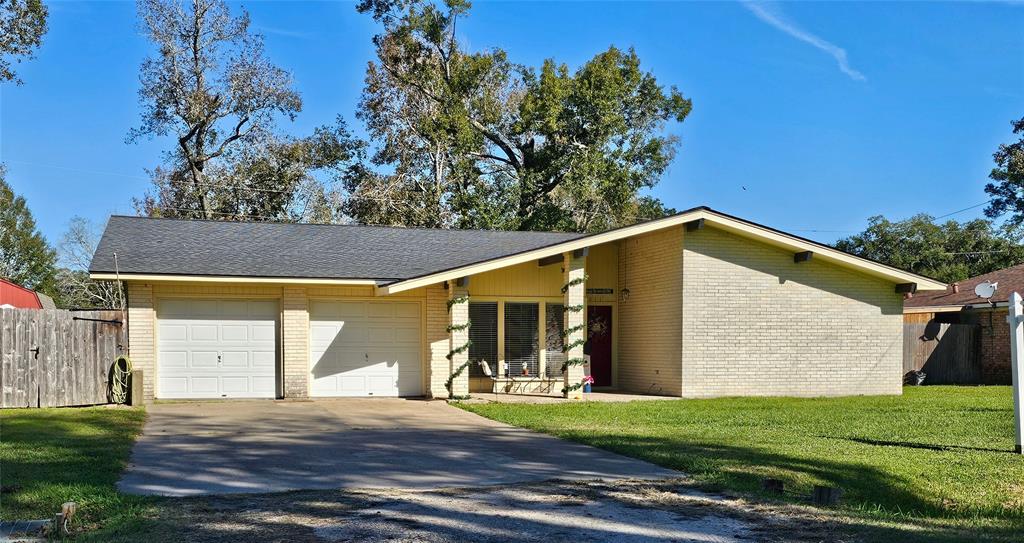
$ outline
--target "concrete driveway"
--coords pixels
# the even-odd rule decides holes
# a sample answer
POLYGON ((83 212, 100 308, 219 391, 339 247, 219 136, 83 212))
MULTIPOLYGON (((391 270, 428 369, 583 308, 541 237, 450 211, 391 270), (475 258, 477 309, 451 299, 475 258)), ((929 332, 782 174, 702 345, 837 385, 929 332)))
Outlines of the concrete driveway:
POLYGON ((118 487, 125 493, 178 496, 236 493, 258 493, 305 489, 355 488, 392 488, 423 489, 443 487, 463 487, 540 481, 558 478, 572 480, 679 477, 678 473, 648 463, 492 421, 439 402, 379 398, 326 400, 303 402, 248 401, 176 403, 159 403, 148 406, 148 420, 118 487))

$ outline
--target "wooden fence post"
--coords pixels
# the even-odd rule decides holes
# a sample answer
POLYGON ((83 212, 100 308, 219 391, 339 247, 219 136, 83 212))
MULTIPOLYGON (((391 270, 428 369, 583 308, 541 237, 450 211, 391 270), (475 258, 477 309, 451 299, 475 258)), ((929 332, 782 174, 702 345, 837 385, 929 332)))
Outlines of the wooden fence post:
POLYGON ((1021 296, 1016 292, 1012 292, 1009 299, 1009 313, 1007 320, 1010 331, 1011 355, 1011 369, 1013 389, 1013 398, 1015 422, 1015 451, 1019 454, 1024 454, 1022 447, 1022 438, 1024 434, 1024 418, 1021 411, 1024 407, 1020 380, 1024 371, 1024 330, 1022 325, 1022 315, 1024 315, 1024 309, 1021 296))

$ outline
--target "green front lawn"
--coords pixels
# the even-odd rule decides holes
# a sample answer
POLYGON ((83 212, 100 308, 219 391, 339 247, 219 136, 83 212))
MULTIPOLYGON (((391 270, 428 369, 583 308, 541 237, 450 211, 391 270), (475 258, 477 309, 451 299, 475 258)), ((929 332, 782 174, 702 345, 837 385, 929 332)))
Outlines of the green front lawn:
POLYGON ((75 501, 78 506, 75 528, 86 529, 122 518, 134 518, 148 505, 146 499, 118 494, 115 485, 128 458, 135 438, 141 430, 145 414, 140 408, 100 408, 14 409, 0 411, 0 519, 51 519, 65 501, 75 501))
POLYGON ((917 521, 988 532, 995 535, 1024 538, 1024 457, 1014 454, 1012 401, 1010 387, 931 387, 906 388, 903 396, 820 399, 767 398, 738 398, 620 403, 500 404, 462 404, 463 408, 484 416, 642 459, 687 473, 702 487, 764 496, 760 485, 766 476, 785 480, 788 500, 801 501, 816 483, 839 487, 845 491, 840 511, 859 517, 888 522, 917 521))

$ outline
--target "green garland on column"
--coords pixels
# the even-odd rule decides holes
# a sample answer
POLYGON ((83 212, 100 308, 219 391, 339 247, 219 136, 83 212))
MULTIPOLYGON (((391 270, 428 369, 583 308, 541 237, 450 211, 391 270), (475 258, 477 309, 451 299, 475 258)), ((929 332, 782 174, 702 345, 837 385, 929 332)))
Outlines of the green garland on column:
POLYGON ((450 313, 452 307, 457 304, 464 303, 469 301, 469 295, 464 295, 462 296, 454 297, 446 301, 447 309, 450 313))
MULTIPOLYGON (((578 277, 569 281, 561 288, 561 292, 565 295, 572 286, 583 284, 590 278, 585 273, 582 277, 578 277)), ((563 364, 562 369, 564 374, 570 366, 584 365, 586 362, 584 358, 568 358, 563 364)), ((582 388, 587 381, 588 377, 584 376, 583 380, 573 385, 561 388, 563 396, 571 392, 582 388)), ((562 352, 567 353, 575 347, 585 345, 586 341, 583 339, 578 339, 568 343, 563 343, 562 352)), ((567 338, 574 333, 585 330, 586 323, 567 328, 562 331, 563 338, 567 338)), ((582 312, 585 307, 584 303, 583 304, 569 305, 564 307, 564 311, 575 313, 582 312)))
POLYGON ((585 323, 579 325, 568 328, 562 331, 561 334, 563 338, 567 337, 573 333, 582 330, 587 327, 585 323))
POLYGON ((449 394, 449 399, 457 399, 453 393, 453 383, 456 378, 469 366, 470 362, 468 360, 462 364, 450 375, 445 384, 445 386, 449 394))
MULTIPOLYGON (((445 387, 448 392, 449 399, 456 399, 453 390, 453 386, 454 380, 460 376, 471 363, 467 360, 453 371, 445 382, 445 387)), ((465 352, 471 347, 472 341, 467 338, 467 342, 460 346, 452 348, 446 356, 449 361, 453 359, 455 355, 465 352)), ((452 307, 458 304, 468 303, 470 298, 469 295, 455 296, 447 301, 447 309, 450 314, 452 307)), ((467 322, 463 324, 450 324, 445 328, 448 332, 468 330, 471 328, 471 321, 467 319, 467 322)))
POLYGON ((471 327, 471 321, 467 321, 465 324, 459 325, 450 325, 446 326, 446 331, 448 332, 466 330, 471 327))
POLYGON ((568 353, 572 348, 585 345, 586 341, 581 338, 567 344, 564 344, 562 348, 563 353, 568 353))
POLYGON ((562 394, 565 395, 571 392, 579 389, 583 387, 587 379, 584 380, 580 382, 570 386, 562 388, 562 394))
POLYGON ((563 294, 567 292, 570 287, 584 283, 590 278, 586 273, 582 277, 578 277, 571 280, 564 285, 561 290, 563 294))
POLYGON ((563 373, 571 366, 584 365, 586 362, 584 358, 571 358, 573 359, 568 359, 563 363, 562 368, 563 373))

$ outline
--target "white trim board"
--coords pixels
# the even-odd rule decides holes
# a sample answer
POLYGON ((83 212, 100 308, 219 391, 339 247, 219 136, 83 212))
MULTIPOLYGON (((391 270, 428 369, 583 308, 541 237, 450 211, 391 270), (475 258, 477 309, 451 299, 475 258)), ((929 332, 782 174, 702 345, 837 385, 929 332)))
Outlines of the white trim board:
POLYGON ((703 219, 708 225, 745 237, 795 252, 812 251, 815 258, 897 283, 916 283, 919 291, 946 290, 947 284, 935 280, 852 255, 814 242, 741 220, 705 208, 701 208, 668 217, 571 240, 546 247, 429 274, 377 287, 376 292, 380 295, 387 295, 531 261, 541 258, 639 235, 703 219))
POLYGON ((327 279, 280 277, 226 276, 180 275, 161 274, 103 273, 90 273, 90 278, 96 280, 148 281, 153 282, 197 282, 240 283, 287 284, 309 284, 355 286, 376 286, 378 281, 371 279, 327 279))

